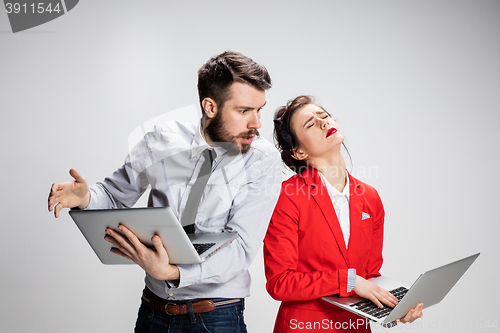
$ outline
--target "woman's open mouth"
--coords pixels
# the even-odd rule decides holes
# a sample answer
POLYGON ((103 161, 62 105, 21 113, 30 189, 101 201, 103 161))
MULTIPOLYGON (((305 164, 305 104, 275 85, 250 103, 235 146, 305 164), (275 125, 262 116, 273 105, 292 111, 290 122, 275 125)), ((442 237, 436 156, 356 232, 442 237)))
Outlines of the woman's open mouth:
POLYGON ((337 129, 336 129, 332 127, 332 128, 329 129, 327 133, 326 137, 328 137, 333 134, 337 132, 337 129))

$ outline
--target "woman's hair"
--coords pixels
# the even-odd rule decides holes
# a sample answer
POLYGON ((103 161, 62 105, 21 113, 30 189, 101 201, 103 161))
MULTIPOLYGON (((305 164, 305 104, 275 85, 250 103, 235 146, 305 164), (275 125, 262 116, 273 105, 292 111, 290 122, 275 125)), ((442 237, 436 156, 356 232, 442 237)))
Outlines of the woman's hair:
POLYGON ((310 104, 314 104, 314 98, 311 96, 301 95, 292 100, 289 100, 286 105, 278 108, 275 113, 274 120, 274 136, 277 143, 276 147, 280 151, 283 162, 293 171, 299 174, 307 167, 307 163, 303 160, 297 160, 292 156, 294 153, 292 149, 298 147, 298 140, 296 135, 291 126, 291 120, 296 111, 305 106, 310 104))
MULTIPOLYGON (((292 128, 291 123, 292 116, 300 109, 305 106, 311 104, 317 105, 315 102, 314 97, 306 95, 302 95, 288 101, 286 105, 278 108, 275 113, 274 118, 274 136, 277 143, 275 147, 280 151, 282 160, 291 170, 299 174, 309 166, 305 160, 298 160, 293 157, 294 154, 293 149, 298 147, 299 142, 295 132, 292 128)), ((346 150, 349 157, 351 160, 351 156, 344 143, 342 144, 346 150)), ((320 107, 326 112, 328 112, 318 105, 320 107)))

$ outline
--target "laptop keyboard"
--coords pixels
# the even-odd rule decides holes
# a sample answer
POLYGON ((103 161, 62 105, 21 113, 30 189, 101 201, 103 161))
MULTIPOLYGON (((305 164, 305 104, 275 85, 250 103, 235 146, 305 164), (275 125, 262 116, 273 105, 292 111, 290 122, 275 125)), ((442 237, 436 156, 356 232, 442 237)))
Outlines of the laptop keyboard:
POLYGON ((193 243, 193 245, 195 249, 198 253, 200 255, 216 244, 217 243, 193 243))
MULTIPOLYGON (((351 305, 351 307, 355 307, 358 310, 377 318, 382 318, 388 315, 388 314, 394 309, 384 304, 382 304, 385 308, 380 308, 374 303, 370 300, 366 299, 367 300, 360 301, 351 305)), ((394 295, 399 301, 404 297, 408 290, 408 288, 400 287, 390 291, 390 293, 394 295)))

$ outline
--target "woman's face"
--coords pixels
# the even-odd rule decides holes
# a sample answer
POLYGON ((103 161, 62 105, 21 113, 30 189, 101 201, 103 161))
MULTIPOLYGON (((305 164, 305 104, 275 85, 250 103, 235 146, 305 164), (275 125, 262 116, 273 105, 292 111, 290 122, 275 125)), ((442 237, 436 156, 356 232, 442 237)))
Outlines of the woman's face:
POLYGON ((295 156, 301 159, 312 159, 325 157, 335 151, 335 146, 340 152, 340 146, 344 140, 344 136, 338 127, 338 124, 331 118, 329 114, 320 107, 313 104, 308 104, 295 112, 291 120, 291 126, 298 140, 298 147, 295 152, 295 156))

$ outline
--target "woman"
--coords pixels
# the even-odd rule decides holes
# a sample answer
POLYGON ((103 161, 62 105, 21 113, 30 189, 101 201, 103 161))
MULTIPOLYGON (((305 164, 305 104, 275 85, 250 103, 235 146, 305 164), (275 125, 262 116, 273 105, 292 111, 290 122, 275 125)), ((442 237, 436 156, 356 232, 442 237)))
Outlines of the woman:
MULTIPOLYGON (((275 324, 274 332, 295 332, 302 329, 308 332, 329 330, 347 332, 370 332, 370 325, 358 316, 322 301, 321 296, 337 294, 344 298, 354 293, 371 300, 380 307, 384 304, 393 307, 398 303, 393 295, 368 280, 379 275, 379 270, 383 262, 382 253, 384 214, 382 203, 375 189, 348 174, 341 151, 344 137, 337 124, 323 108, 315 104, 311 96, 299 96, 276 111, 275 118, 275 136, 284 163, 298 174, 282 183, 282 190, 264 241, 264 256, 268 292, 274 299, 282 301, 275 324)), ((411 322, 422 316, 422 303, 398 321, 411 322)))

